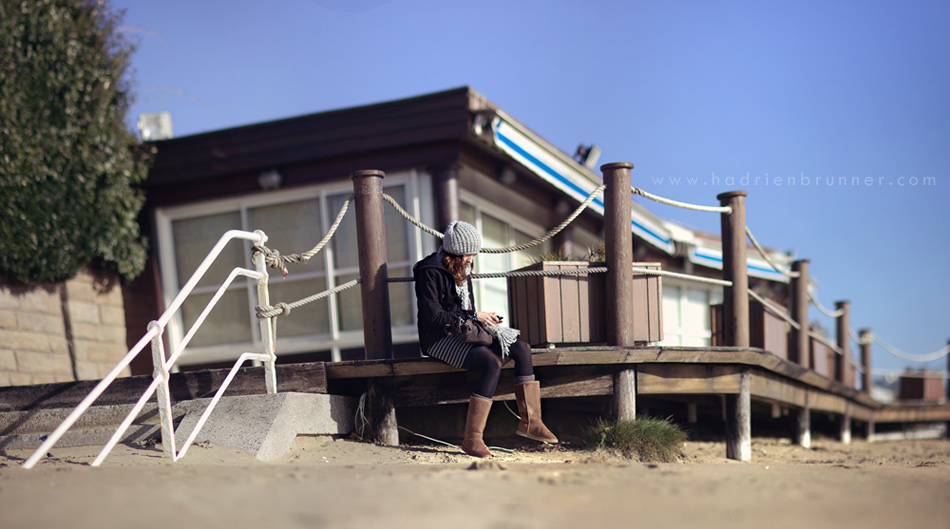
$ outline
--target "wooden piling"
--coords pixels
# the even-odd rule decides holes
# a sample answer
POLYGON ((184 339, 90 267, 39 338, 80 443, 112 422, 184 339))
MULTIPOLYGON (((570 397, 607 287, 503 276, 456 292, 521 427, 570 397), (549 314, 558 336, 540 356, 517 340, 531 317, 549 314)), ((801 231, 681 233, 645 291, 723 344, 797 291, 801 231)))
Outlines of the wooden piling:
POLYGON ((843 444, 851 444, 852 439, 851 430, 851 405, 848 404, 845 411, 840 418, 840 424, 839 441, 843 444))
MULTIPOLYGON (((364 170, 351 173, 355 195, 356 217, 364 341, 364 357, 368 359, 392 359, 392 342, 388 279, 387 251, 382 183, 385 173, 377 170, 364 170)), ((370 379, 367 389, 369 422, 372 434, 377 441, 385 445, 398 445, 398 431, 393 400, 391 379, 370 379)))
POLYGON ((434 184, 433 193, 435 201, 436 227, 439 231, 444 231, 450 223, 460 219, 460 206, 458 180, 458 166, 452 165, 445 167, 439 167, 433 171, 433 180, 434 184))
POLYGON ((798 323, 800 328, 791 330, 791 346, 789 352, 789 360, 797 363, 806 368, 812 368, 810 360, 810 344, 808 312, 809 306, 808 292, 809 274, 809 260, 797 260, 792 263, 792 270, 798 273, 797 277, 791 278, 789 286, 790 290, 791 314, 792 319, 798 323))
POLYGON ((722 206, 729 206, 732 212, 721 214, 721 235, 723 254, 723 279, 732 282, 732 286, 724 289, 724 317, 723 328, 725 343, 730 346, 745 347, 750 345, 748 280, 747 273, 747 253, 746 238, 745 191, 732 191, 717 196, 722 206))
POLYGON ((620 370, 614 374, 613 383, 614 388, 613 397, 613 407, 615 414, 616 420, 634 420, 636 417, 636 385, 637 373, 636 368, 629 368, 620 370))
POLYGON ((871 366, 872 362, 871 357, 872 352, 871 345, 871 329, 863 329, 859 331, 859 337, 861 348, 862 382, 862 391, 870 395, 873 383, 872 380, 871 366))
POLYGON ((806 390, 805 394, 804 405, 798 410, 797 419, 796 444, 805 448, 810 448, 811 444, 810 425, 810 408, 808 392, 806 390))
POLYGON ((633 324, 633 279, 632 274, 633 252, 632 248, 631 175, 632 163, 620 162, 601 166, 605 188, 605 235, 606 259, 608 267, 606 297, 606 329, 607 345, 629 347, 634 345, 633 324))
POLYGON ((365 170, 352 173, 351 178, 354 185, 358 247, 365 355, 365 359, 392 359, 392 343, 388 280, 387 254, 384 209, 384 200, 382 196, 382 183, 385 173, 377 170, 365 170))
POLYGON ((835 355, 835 379, 850 388, 854 388, 855 382, 850 362, 851 357, 849 332, 850 326, 850 301, 845 300, 836 302, 836 310, 840 311, 840 315, 836 319, 836 343, 840 351, 840 355, 835 355))
POLYGON ((751 461, 751 455, 751 376, 748 369, 744 369, 740 372, 739 391, 738 395, 726 395, 725 399, 727 418, 727 437, 726 442, 727 458, 740 461, 751 461))

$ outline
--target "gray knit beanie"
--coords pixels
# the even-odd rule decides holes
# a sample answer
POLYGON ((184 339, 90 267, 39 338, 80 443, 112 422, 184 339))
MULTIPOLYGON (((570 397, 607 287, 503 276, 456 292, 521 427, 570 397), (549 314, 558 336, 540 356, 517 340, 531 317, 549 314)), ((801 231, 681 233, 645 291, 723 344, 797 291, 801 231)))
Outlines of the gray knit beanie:
POLYGON ((481 248, 481 238, 475 227, 470 224, 463 221, 453 221, 445 231, 443 241, 443 250, 448 253, 455 255, 473 255, 478 253, 481 248))

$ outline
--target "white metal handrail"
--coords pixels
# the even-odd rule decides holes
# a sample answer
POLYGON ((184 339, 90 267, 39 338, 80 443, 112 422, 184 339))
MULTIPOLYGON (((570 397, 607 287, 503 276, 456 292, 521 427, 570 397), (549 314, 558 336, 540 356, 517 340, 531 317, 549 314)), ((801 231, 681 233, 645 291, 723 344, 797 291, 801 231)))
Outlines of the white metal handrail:
MULTIPOLYGON (((146 344, 151 343, 154 369, 152 382, 94 462, 92 466, 98 466, 122 436, 154 393, 158 390, 159 410, 162 426, 164 453, 175 461, 185 454, 186 445, 176 456, 168 383, 168 374, 197 330, 231 283, 239 276, 246 276, 257 280, 259 304, 269 304, 268 277, 263 255, 254 258, 255 270, 235 268, 207 305, 172 355, 166 361, 162 337, 166 326, 225 247, 232 240, 248 240, 260 245, 266 244, 267 238, 263 231, 250 232, 238 230, 230 230, 221 237, 159 319, 150 323, 146 333, 76 407, 23 464, 23 468, 30 469, 49 451, 144 348, 146 344)), ((268 393, 276 393, 275 351, 270 317, 260 320, 264 350, 264 354, 244 353, 238 360, 202 417, 206 419, 240 366, 249 359, 262 360, 265 368, 265 384, 268 393)), ((193 440, 204 421, 200 421, 188 442, 193 440)))

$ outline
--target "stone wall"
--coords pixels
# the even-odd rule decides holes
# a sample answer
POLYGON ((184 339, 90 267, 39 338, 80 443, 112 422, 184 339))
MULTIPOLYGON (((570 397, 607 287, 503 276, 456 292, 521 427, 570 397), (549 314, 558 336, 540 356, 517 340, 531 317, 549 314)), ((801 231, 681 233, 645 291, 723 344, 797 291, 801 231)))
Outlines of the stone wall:
MULTIPOLYGON (((127 352, 125 320, 121 288, 115 278, 93 270, 86 270, 67 282, 27 288, 0 282, 0 386, 41 384, 66 381, 100 379, 110 371, 127 352)), ((128 375, 128 369, 122 374, 128 375)))

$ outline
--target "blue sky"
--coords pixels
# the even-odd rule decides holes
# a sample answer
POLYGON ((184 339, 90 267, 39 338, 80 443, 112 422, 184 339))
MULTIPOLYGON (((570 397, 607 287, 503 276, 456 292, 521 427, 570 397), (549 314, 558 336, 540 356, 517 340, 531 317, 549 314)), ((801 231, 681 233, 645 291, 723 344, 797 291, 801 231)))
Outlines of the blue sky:
MULTIPOLYGON (((852 300, 852 329, 868 328, 900 350, 919 356, 942 349, 950 336, 950 254, 947 205, 950 198, 950 35, 943 25, 950 19, 950 4, 941 1, 651 2, 629 1, 511 1, 447 2, 443 0, 143 1, 113 1, 113 6, 126 10, 124 33, 140 47, 133 57, 137 98, 129 123, 140 113, 171 111, 177 136, 406 97, 468 85, 570 155, 580 143, 600 145, 602 162, 632 161, 634 184, 656 194, 686 202, 715 206, 718 192, 747 190, 747 224, 762 244, 808 259, 822 305, 832 309, 836 300, 852 300)), ((719 216, 646 202, 645 206, 663 218, 718 234, 719 216)), ((875 369, 947 368, 946 358, 926 363, 906 362, 875 346, 875 369)), ((812 307, 811 316, 833 332, 834 322, 812 307)))

